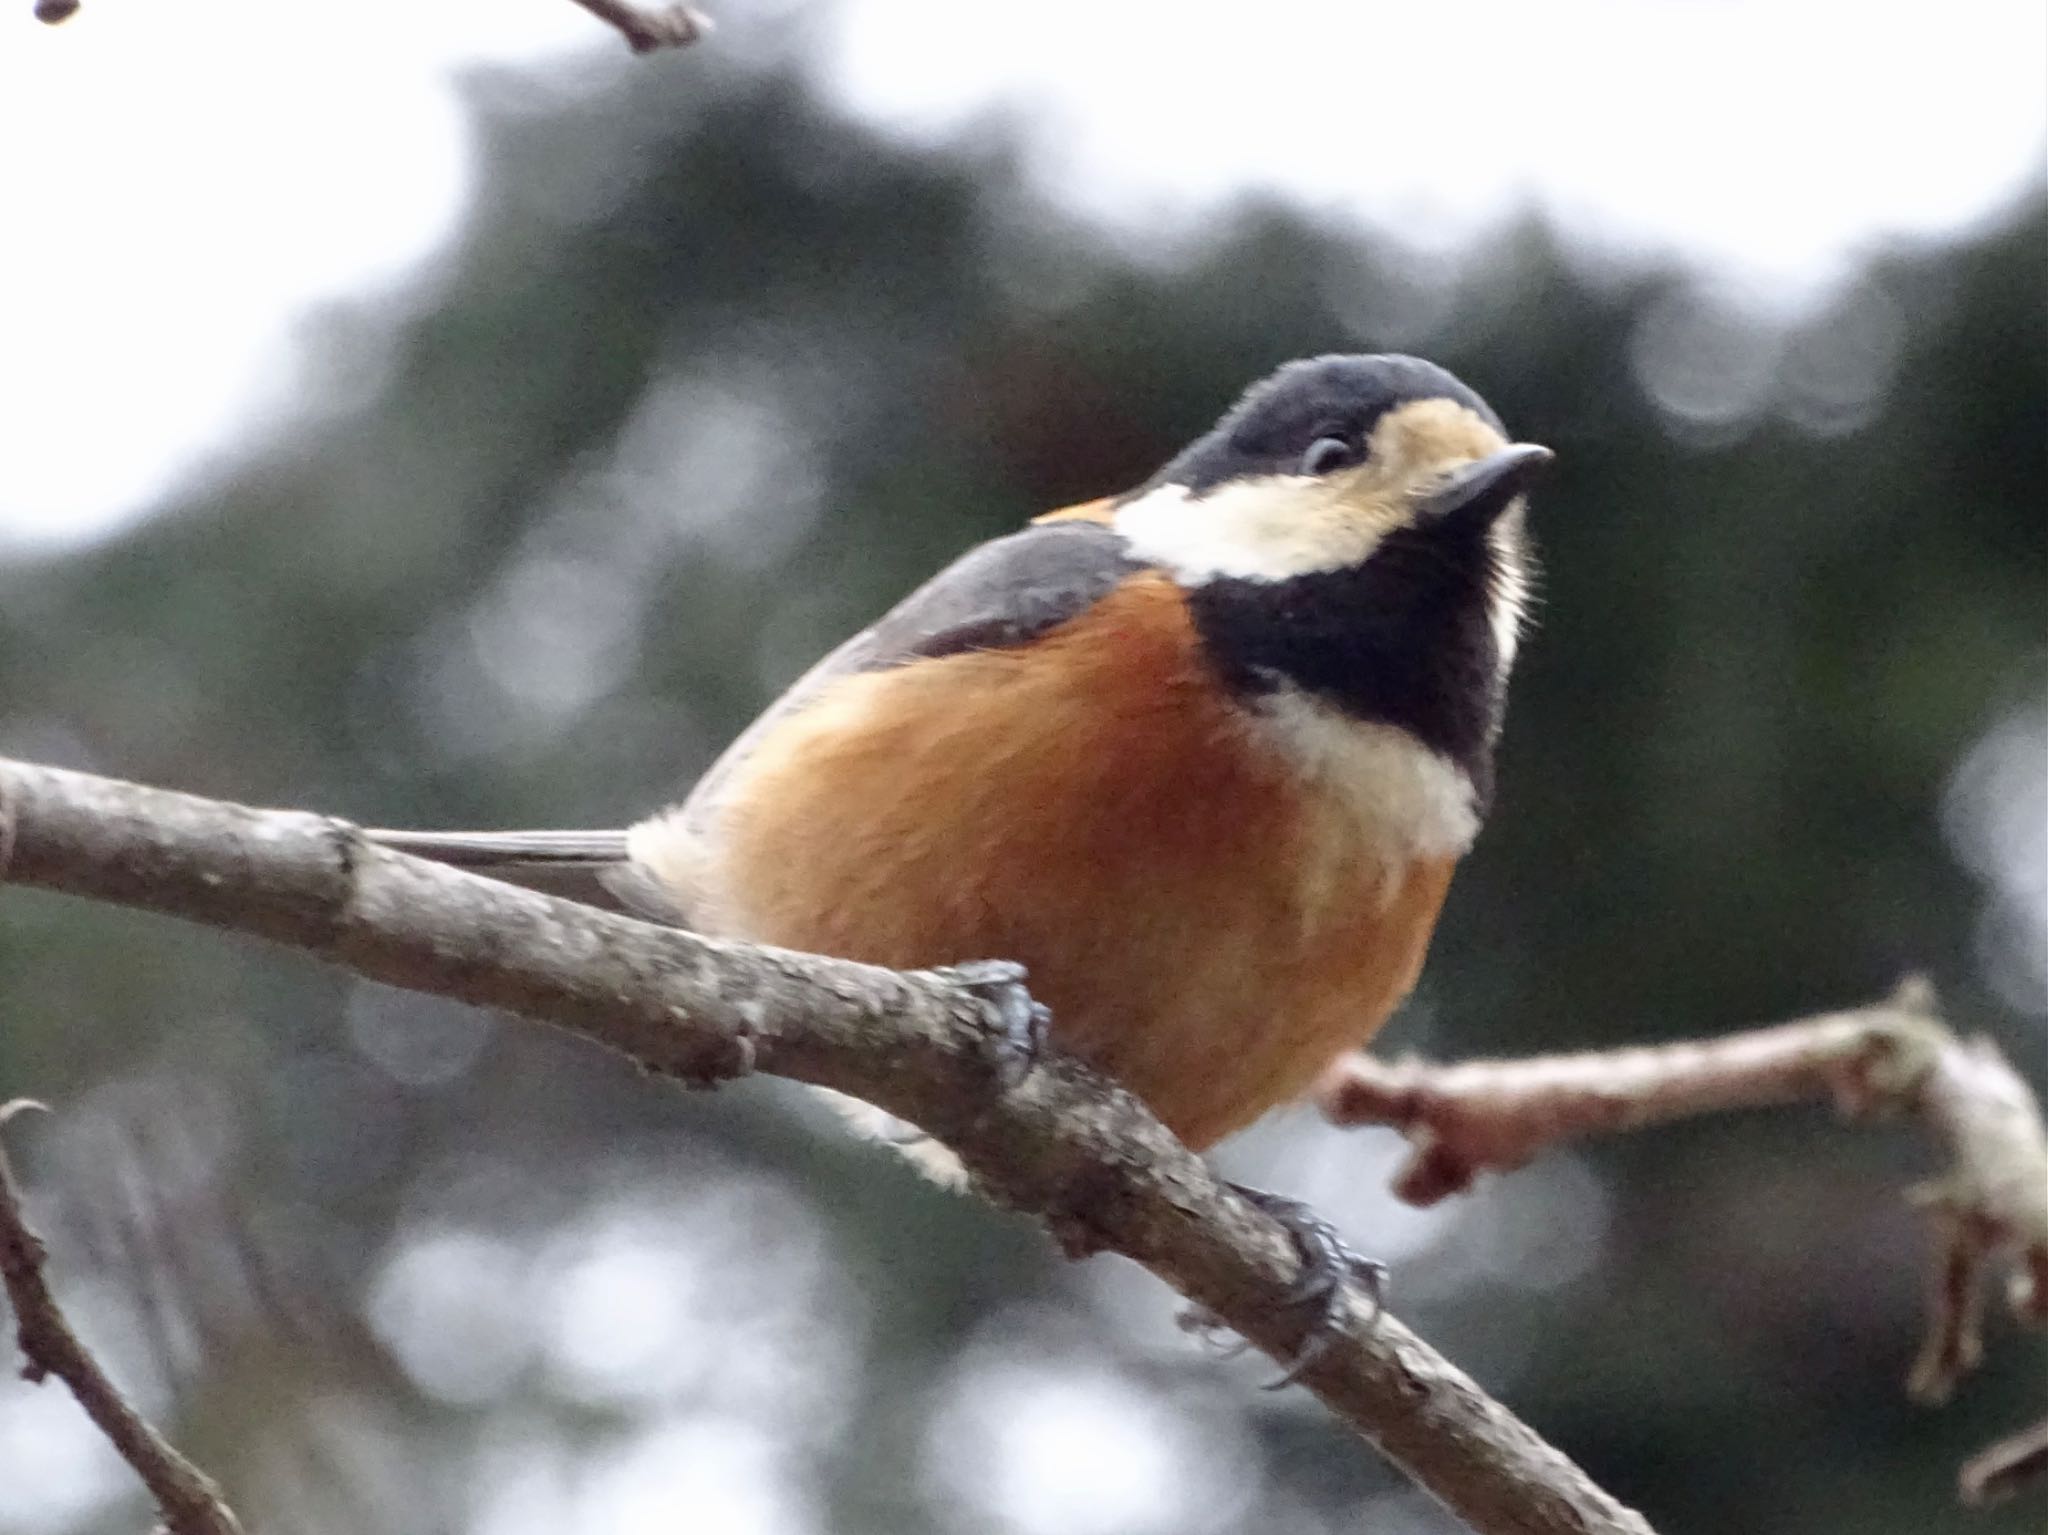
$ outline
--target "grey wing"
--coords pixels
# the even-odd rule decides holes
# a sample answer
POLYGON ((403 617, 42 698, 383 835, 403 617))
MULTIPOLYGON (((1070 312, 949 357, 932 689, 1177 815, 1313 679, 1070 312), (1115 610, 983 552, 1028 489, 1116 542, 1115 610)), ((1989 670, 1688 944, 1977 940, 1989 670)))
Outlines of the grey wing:
POLYGON ((1017 647, 1086 611, 1145 563, 1131 558, 1124 537, 1106 525, 1082 519, 1037 524, 974 548, 927 582, 874 624, 818 662, 732 742, 676 808, 666 813, 688 834, 703 834, 733 773, 773 728, 814 700, 831 683, 846 676, 970 650, 1017 647))

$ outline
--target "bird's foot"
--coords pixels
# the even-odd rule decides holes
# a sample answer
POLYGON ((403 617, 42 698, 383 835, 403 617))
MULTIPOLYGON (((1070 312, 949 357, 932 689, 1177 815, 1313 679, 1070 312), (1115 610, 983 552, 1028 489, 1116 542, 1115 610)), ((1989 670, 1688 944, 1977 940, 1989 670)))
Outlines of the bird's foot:
POLYGON ((1031 997, 1025 985, 1026 968, 1009 960, 970 961, 934 970, 933 974, 972 993, 991 1008, 1000 1030, 994 1046, 1003 1089, 1015 1089, 1031 1074, 1045 1048, 1051 1017, 1049 1009, 1031 997))
MULTIPOLYGON (((1232 1182, 1229 1187, 1281 1224, 1288 1231, 1302 1260, 1301 1270, 1280 1301, 1288 1309, 1312 1310, 1313 1314, 1295 1357, 1283 1375, 1263 1388, 1276 1391, 1291 1384, 1323 1357, 1341 1334, 1346 1314, 1346 1282, 1357 1279, 1369 1302, 1368 1324, 1381 1313, 1388 1271, 1383 1263, 1359 1257, 1344 1245, 1334 1227, 1301 1201, 1232 1182)), ((1182 1327, 1205 1333, 1221 1325, 1214 1316, 1200 1310, 1182 1316, 1182 1327)))

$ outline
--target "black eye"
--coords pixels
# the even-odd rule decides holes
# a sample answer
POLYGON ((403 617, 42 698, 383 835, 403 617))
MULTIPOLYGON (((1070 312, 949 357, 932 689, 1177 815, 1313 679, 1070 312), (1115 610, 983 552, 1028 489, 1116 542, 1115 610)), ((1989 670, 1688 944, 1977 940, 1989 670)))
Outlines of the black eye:
POLYGON ((1310 444, 1302 456, 1299 472, 1306 476, 1319 476, 1356 462, 1356 455, 1352 445, 1343 438, 1329 436, 1319 438, 1310 444))

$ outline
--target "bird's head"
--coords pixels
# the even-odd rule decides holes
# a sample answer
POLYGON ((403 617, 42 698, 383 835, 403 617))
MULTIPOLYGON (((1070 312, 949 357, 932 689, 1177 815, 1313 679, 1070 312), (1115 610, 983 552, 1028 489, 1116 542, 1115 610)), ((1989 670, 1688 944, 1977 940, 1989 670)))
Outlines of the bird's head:
POLYGON ((1495 413, 1466 385, 1434 364, 1404 355, 1326 356, 1288 364, 1250 389, 1219 423, 1118 505, 1113 519, 1134 557, 1163 569, 1182 585, 1209 649, 1235 685, 1251 693, 1301 693, 1351 716, 1399 727, 1483 780, 1528 602, 1534 565, 1526 525, 1525 489, 1552 452, 1509 439, 1495 413))

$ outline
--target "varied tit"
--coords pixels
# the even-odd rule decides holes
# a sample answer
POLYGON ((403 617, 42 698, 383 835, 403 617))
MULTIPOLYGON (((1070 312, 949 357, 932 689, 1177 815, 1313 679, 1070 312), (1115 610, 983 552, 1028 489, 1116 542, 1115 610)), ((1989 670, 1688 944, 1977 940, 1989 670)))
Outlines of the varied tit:
POLYGON ((1455 865, 1474 840, 1491 797, 1492 758, 1532 577, 1523 492, 1551 452, 1509 440, 1493 411, 1465 384, 1425 360, 1384 354, 1298 360, 1251 388, 1219 423, 1133 492, 1059 512, 969 552, 813 668, 741 735, 681 802, 620 833, 372 834, 404 850, 517 876, 541 866, 596 866, 628 907, 705 932, 911 969, 1001 957, 1023 963, 1056 1042, 1132 1088, 1189 1146, 1202 1149, 1304 1091, 1333 1057, 1370 1039, 1414 985, 1455 865))

